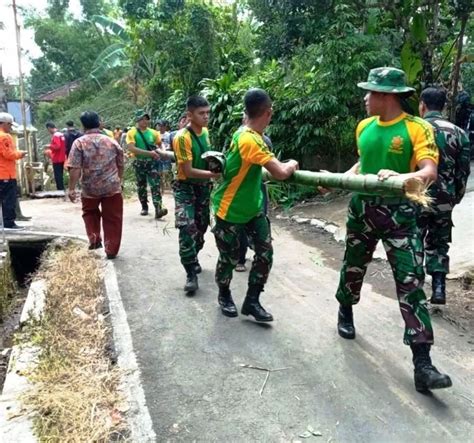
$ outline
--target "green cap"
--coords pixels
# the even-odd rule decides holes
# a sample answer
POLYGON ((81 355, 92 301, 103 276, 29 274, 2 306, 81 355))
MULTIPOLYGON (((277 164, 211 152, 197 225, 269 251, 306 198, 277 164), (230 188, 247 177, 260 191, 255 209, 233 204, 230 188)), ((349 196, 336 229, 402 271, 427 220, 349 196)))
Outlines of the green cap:
POLYGON ((142 109, 137 109, 134 114, 135 120, 136 122, 142 119, 142 118, 146 118, 149 120, 150 120, 150 116, 147 112, 142 109))
POLYGON ((415 89, 406 85, 406 79, 404 71, 391 67, 381 67, 370 70, 367 82, 358 83, 357 86, 365 90, 379 92, 398 94, 414 93, 415 89))

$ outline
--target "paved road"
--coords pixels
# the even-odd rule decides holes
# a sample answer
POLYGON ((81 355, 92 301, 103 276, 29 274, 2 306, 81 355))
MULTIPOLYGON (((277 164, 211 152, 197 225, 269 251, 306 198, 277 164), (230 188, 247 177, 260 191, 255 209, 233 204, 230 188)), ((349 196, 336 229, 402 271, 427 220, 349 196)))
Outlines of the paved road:
MULTIPOLYGON (((362 303, 354 310, 359 335, 355 341, 345 341, 337 336, 335 326, 337 304, 333 298, 339 275, 319 260, 320 252, 293 238, 290 232, 278 227, 274 230, 275 264, 262 301, 277 319, 272 325, 259 325, 241 316, 234 319, 225 318, 218 312, 213 274, 217 254, 213 239, 209 234, 200 259, 204 269, 200 279, 200 290, 194 298, 187 298, 182 291, 184 273, 178 263, 177 232, 172 228, 172 216, 161 222, 138 216, 137 202, 127 204, 123 248, 116 262, 122 294, 142 374, 147 403, 159 441, 297 441, 309 425, 323 434, 318 439, 325 442, 393 442, 420 441, 444 442, 473 441, 472 426, 474 422, 473 338, 464 336, 440 318, 435 321, 436 346, 433 353, 436 366, 452 375, 454 387, 425 397, 414 390, 409 349, 402 344, 402 324, 396 301, 373 292, 370 286, 364 287, 362 303), (272 369, 286 369, 271 373, 261 394, 267 372, 241 367, 251 365, 272 369)), ((35 229, 53 229, 82 234, 83 228, 79 207, 60 201, 31 201, 23 203, 24 213, 35 216, 35 229)), ((232 286, 236 302, 240 305, 244 296, 247 274, 236 274, 232 286)), ((167 196, 168 207, 172 207, 171 199, 167 196)))

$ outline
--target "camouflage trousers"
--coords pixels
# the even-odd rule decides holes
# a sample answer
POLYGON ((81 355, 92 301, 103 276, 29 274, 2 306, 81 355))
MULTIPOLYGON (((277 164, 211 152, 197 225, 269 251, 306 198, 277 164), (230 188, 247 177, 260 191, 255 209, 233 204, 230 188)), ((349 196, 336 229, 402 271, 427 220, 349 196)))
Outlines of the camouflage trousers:
POLYGON ((449 273, 449 258, 448 253, 451 240, 451 233, 453 225, 452 220, 452 214, 453 206, 451 203, 439 204, 436 203, 428 208, 421 209, 418 218, 418 223, 422 240, 424 242, 425 264, 427 274, 431 275, 436 272, 449 273))
POLYGON ((216 270, 215 280, 219 287, 224 286, 229 286, 232 279, 233 271, 238 262, 239 258, 241 235, 242 231, 245 231, 249 240, 253 242, 255 253, 249 275, 249 284, 256 285, 264 285, 266 282, 273 263, 273 251, 270 227, 267 217, 263 214, 261 214, 244 224, 230 223, 216 217, 216 223, 212 231, 214 233, 219 254, 216 270))
POLYGON ((400 309, 405 325, 404 343, 433 343, 433 331, 425 294, 423 290, 424 277, 423 266, 423 248, 416 223, 416 209, 411 203, 385 199, 367 198, 354 194, 349 206, 347 224, 346 247, 336 298, 343 305, 349 305, 359 303, 360 293, 367 267, 371 260, 378 241, 382 240, 394 277, 400 309))
POLYGON ((189 183, 182 181, 174 181, 172 186, 175 200, 175 225, 179 232, 179 253, 182 265, 185 265, 197 262, 197 257, 204 244, 204 235, 210 223, 210 194, 212 185, 208 182, 200 184, 189 183))
POLYGON ((162 207, 162 197, 160 189, 160 173, 158 165, 156 161, 136 159, 133 164, 135 172, 138 197, 140 202, 143 206, 148 204, 147 185, 150 186, 151 195, 153 206, 157 209, 162 207))

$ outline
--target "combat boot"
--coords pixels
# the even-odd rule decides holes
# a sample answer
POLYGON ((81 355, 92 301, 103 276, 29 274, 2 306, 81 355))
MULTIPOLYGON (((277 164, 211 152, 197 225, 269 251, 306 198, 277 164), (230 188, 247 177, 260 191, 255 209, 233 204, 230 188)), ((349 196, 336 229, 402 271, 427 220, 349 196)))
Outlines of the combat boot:
POLYGON ((142 211, 141 209, 140 215, 145 216, 149 215, 148 214, 148 204, 146 203, 142 203, 142 211))
POLYGON ((188 293, 193 293, 199 288, 198 284, 198 280, 197 276, 195 272, 195 264, 194 263, 185 265, 184 266, 187 274, 186 281, 184 288, 184 291, 188 293))
POLYGON ((355 339, 356 333, 354 325, 353 316, 353 312, 352 305, 346 306, 340 305, 338 315, 338 322, 337 326, 338 332, 340 336, 346 339, 355 339))
POLYGON ((260 294, 263 290, 263 285, 253 285, 249 284, 249 285, 246 297, 242 306, 241 313, 244 315, 252 315, 256 321, 263 322, 269 322, 273 321, 273 316, 262 307, 259 301, 260 294))
POLYGON ((155 219, 160 219, 169 213, 167 209, 163 207, 160 207, 155 210, 155 219))
POLYGON ((228 317, 234 317, 238 316, 237 308, 232 298, 230 288, 227 286, 220 286, 218 296, 218 302, 221 308, 221 312, 228 317))
POLYGON ((444 305, 446 302, 446 274, 442 272, 434 272, 432 275, 432 296, 430 300, 431 304, 435 304, 444 305))
POLYGON ((418 392, 425 392, 434 389, 448 388, 452 386, 452 381, 448 375, 440 373, 432 364, 430 356, 430 344, 423 343, 421 344, 413 344, 410 346, 413 354, 414 372, 414 379, 415 387, 418 392))
POLYGON ((194 264, 194 269, 196 274, 200 274, 202 272, 202 268, 199 262, 197 260, 194 264))

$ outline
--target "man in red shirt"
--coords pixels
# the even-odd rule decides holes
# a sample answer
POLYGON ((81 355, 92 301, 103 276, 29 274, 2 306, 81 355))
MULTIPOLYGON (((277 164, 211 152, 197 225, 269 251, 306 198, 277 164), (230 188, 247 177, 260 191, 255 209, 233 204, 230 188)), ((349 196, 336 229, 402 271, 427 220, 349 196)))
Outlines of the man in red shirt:
POLYGON ((25 156, 27 152, 16 150, 11 133, 13 122, 13 115, 2 112, 0 115, 0 198, 2 206, 3 218, 3 224, 6 229, 25 229, 15 224, 16 214, 15 207, 16 209, 17 190, 15 162, 25 156))
POLYGON ((54 177, 56 185, 57 190, 64 190, 64 183, 63 179, 64 165, 66 158, 66 144, 64 134, 58 130, 55 124, 51 122, 46 123, 46 127, 48 131, 51 135, 51 141, 49 147, 51 151, 51 160, 53 165, 54 177))

